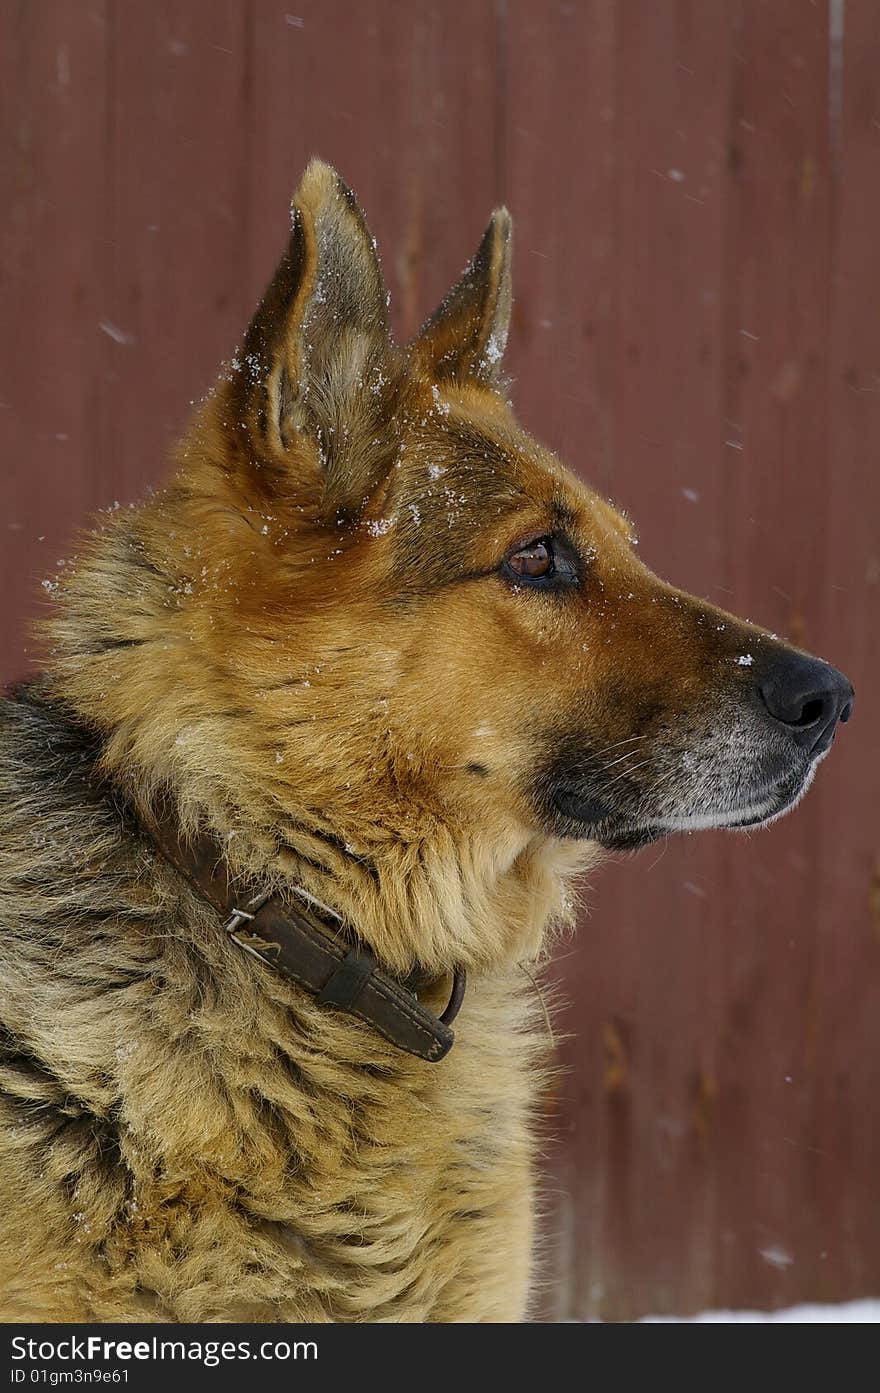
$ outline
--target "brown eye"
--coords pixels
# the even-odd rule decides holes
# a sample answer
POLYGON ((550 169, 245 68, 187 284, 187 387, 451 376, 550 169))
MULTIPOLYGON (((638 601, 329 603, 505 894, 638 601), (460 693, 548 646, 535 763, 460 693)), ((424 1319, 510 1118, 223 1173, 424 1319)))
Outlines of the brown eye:
POLYGON ((580 585, 582 564, 575 546, 562 534, 552 534, 527 543, 506 556, 501 567, 501 573, 513 585, 515 590, 531 589, 554 594, 580 585))
POLYGON ((509 558, 508 563, 511 570, 518 576, 526 578, 539 578, 549 575, 553 566, 553 554, 547 542, 543 540, 538 540, 512 554, 509 558))

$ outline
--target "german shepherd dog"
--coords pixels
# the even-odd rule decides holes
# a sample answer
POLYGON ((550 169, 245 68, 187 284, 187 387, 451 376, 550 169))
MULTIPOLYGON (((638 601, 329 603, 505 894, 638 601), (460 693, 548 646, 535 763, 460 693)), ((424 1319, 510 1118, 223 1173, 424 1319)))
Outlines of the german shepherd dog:
POLYGON ((49 625, 45 674, 7 694, 0 725, 2 954, 0 1052, 0 1289, 5 1320, 516 1321, 528 1312, 534 1215, 535 1112, 547 1040, 531 977, 553 927, 570 916, 572 882, 604 849, 632 849, 681 829, 754 827, 776 819, 800 799, 853 701, 850 683, 832 667, 656 579, 634 554, 632 525, 516 425, 501 364, 511 303, 509 214, 497 210, 463 277, 405 351, 392 345, 376 248, 354 197, 330 167, 313 161, 294 198, 290 241, 238 352, 193 417, 168 491, 105 517, 61 582, 49 625))

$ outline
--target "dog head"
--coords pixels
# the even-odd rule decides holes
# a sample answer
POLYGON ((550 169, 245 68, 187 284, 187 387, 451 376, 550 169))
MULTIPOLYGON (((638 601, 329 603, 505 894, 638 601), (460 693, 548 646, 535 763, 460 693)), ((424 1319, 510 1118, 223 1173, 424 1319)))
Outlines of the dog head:
MULTIPOLYGON (((228 376, 201 419, 195 454, 226 481, 230 504, 247 518, 253 535, 232 551, 237 618, 249 599, 253 623, 238 633, 252 672, 277 692, 271 708, 298 742, 305 722, 336 731, 322 752, 347 781, 366 762, 415 807, 429 804, 482 809, 554 835, 628 848, 678 829, 754 826, 778 816, 797 802, 852 706, 852 689, 841 673, 770 635, 661 582, 637 559, 632 525, 516 425, 500 376, 511 302, 509 217, 498 210, 465 274, 404 355, 389 340, 384 286, 373 242, 353 197, 331 169, 311 165, 296 199, 290 244, 228 376)), ((286 735, 274 731, 271 739, 286 761, 286 735)))
POLYGON ((92 624, 91 668, 79 670, 88 692, 102 691, 100 717, 119 730, 135 724, 116 672, 133 645, 162 644, 164 679, 153 697, 174 740, 153 738, 149 757, 172 784, 222 765, 238 799, 250 788, 274 810, 306 804, 312 824, 323 821, 347 847, 418 841, 427 823, 475 826, 520 851, 531 837, 592 840, 612 849, 634 847, 678 829, 758 826, 795 805, 852 707, 852 688, 837 670, 659 580, 638 560, 632 525, 518 426, 500 374, 511 302, 509 217, 497 210, 460 281, 405 352, 391 343, 383 280, 373 241, 353 196, 331 168, 314 162, 296 194, 289 245, 235 357, 197 416, 180 450, 181 473, 170 493, 123 529, 128 590, 92 624), (139 567, 136 605, 129 590, 132 557, 139 567))

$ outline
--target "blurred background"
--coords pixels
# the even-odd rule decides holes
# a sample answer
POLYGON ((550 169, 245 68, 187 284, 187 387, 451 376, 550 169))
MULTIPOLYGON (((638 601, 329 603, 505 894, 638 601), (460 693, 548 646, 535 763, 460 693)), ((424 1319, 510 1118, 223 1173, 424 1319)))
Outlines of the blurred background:
POLYGON ((0 386, 2 583, 0 673, 5 681, 30 670, 28 628, 87 515, 162 482, 170 444, 236 344, 287 237, 289 196, 312 152, 334 162, 357 193, 380 244, 398 335, 413 333, 474 252, 492 204, 506 201, 515 219, 515 308, 509 363, 523 422, 638 522, 644 559, 664 576, 829 658, 853 679, 857 710, 803 806, 781 824, 750 837, 703 832, 609 863, 590 880, 579 935, 560 951, 554 969, 568 996, 564 1066, 547 1131, 542 1258, 543 1318, 618 1318, 722 1306, 763 1308, 880 1293, 880 837, 877 814, 880 647, 880 7, 875 0, 158 0, 4 0, 0 7, 0 386))

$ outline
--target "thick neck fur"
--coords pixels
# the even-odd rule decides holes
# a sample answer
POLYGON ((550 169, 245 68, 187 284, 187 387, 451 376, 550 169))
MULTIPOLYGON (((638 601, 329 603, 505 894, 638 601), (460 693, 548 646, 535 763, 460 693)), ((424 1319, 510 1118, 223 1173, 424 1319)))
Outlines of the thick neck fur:
POLYGON ((38 687, 4 704, 0 726, 0 764, 5 816, 0 862, 7 926, 0 949, 0 1196, 0 1312, 6 1320, 518 1320, 527 1292, 532 1223, 530 1196, 535 1092, 545 1078, 547 1037, 527 975, 515 970, 480 973, 471 985, 452 1054, 435 1066, 406 1055, 356 1019, 328 1009, 234 947, 218 929, 215 913, 125 821, 92 776, 96 744, 62 721, 38 687))

